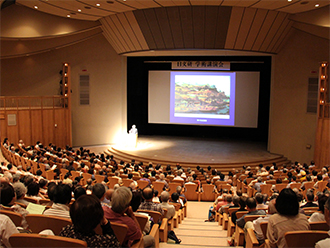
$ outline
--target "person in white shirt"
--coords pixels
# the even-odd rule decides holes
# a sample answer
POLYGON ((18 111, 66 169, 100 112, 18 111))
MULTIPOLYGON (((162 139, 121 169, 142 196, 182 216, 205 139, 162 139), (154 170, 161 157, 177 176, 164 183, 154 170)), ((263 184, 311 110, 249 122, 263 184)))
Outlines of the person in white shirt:
POLYGON ((167 209, 167 214, 166 212, 165 218, 170 219, 175 215, 175 209, 174 205, 172 205, 168 203, 169 201, 170 195, 167 191, 163 191, 160 196, 162 202, 161 205, 163 209, 167 209))
POLYGON ((2 248, 11 247, 10 243, 9 242, 9 238, 12 234, 19 233, 15 225, 9 217, 5 215, 1 214, 0 215, 0 241, 1 239, 0 246, 2 248))
MULTIPOLYGON (((324 206, 324 211, 325 219, 330 228, 330 198, 329 196, 324 206)), ((329 238, 327 238, 318 242, 315 244, 315 248, 329 248, 330 246, 330 231, 329 229, 328 236, 329 234, 329 238)))
POLYGON ((54 192, 54 196, 53 198, 54 202, 51 208, 50 208, 43 213, 44 215, 48 215, 60 217, 70 219, 69 207, 69 203, 70 203, 72 197, 71 196, 72 194, 70 186, 66 184, 60 184, 58 185, 57 185, 54 192))
POLYGON ((309 223, 316 222, 325 221, 324 208, 325 210, 324 206, 328 198, 327 196, 323 194, 322 196, 318 197, 318 201, 319 211, 313 213, 309 219, 308 218, 309 223))

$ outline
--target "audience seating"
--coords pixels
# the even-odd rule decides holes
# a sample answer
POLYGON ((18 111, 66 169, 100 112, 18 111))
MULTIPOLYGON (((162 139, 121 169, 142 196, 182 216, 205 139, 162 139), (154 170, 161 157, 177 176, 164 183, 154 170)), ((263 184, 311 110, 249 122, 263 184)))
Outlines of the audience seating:
POLYGON ((35 198, 27 196, 25 196, 24 199, 25 200, 32 203, 39 204, 39 200, 35 198))
POLYGON ((231 216, 233 212, 238 210, 239 208, 240 207, 237 207, 233 208, 229 208, 228 211, 228 222, 227 233, 227 237, 231 237, 235 230, 236 223, 233 223, 231 219, 231 216))
MULTIPOLYGON (((138 187, 141 189, 143 189, 149 185, 149 182, 144 180, 138 180, 137 183, 138 183, 138 187)), ((162 191, 158 192, 161 193, 161 192, 162 191)))
POLYGON ((23 219, 22 215, 13 211, 9 210, 0 210, 0 213, 6 215, 12 220, 16 227, 18 227, 22 226, 21 223, 22 223, 22 219, 23 219))
POLYGON ((270 184, 263 184, 261 185, 260 186, 262 195, 263 194, 267 194, 268 197, 270 197, 272 193, 271 192, 272 185, 270 184))
POLYGON ((215 201, 216 194, 214 192, 214 185, 212 184, 204 184, 202 186, 203 188, 203 192, 199 193, 201 194, 201 201, 215 201))
POLYGON ((129 185, 134 181, 131 179, 124 178, 122 179, 123 185, 124 186, 129 187, 129 185))
POLYGON ((108 187, 111 189, 113 189, 115 184, 118 184, 119 178, 109 177, 108 178, 109 182, 108 183, 108 187))
POLYGON ((329 230, 329 227, 326 221, 322 221, 320 222, 315 222, 309 223, 311 228, 311 230, 327 231, 329 230))
POLYGON ((102 183, 104 180, 105 176, 103 175, 94 175, 95 177, 95 183, 102 183))
POLYGON ((200 194, 196 191, 198 186, 197 184, 186 184, 185 186, 186 190, 185 195, 187 199, 187 200, 192 201, 198 201, 196 200, 200 201, 200 197, 199 199, 200 194))
POLYGON ((26 216, 26 220, 29 226, 30 230, 34 233, 38 233, 46 229, 50 229, 55 233, 53 234, 58 235, 62 229, 64 227, 68 225, 72 224, 71 219, 68 219, 54 216, 50 216, 35 214, 29 214, 26 216))
POLYGON ((329 237, 328 232, 326 231, 290 231, 285 233, 285 238, 287 245, 288 248, 307 247, 315 247, 315 243, 319 242, 318 241, 329 237))
POLYGON ((176 193, 176 189, 178 186, 182 186, 180 185, 182 184, 174 182, 170 182, 169 185, 169 189, 170 187, 169 191, 170 197, 175 191, 176 193))
POLYGON ((17 234, 13 234, 9 239, 10 244, 13 248, 28 247, 41 247, 39 248, 48 247, 87 247, 87 243, 86 242, 81 240, 63 237, 57 236, 45 235, 35 234, 19 233, 17 234))
POLYGON ((165 184, 164 182, 154 182, 152 183, 154 190, 156 190, 161 193, 163 191, 165 184))

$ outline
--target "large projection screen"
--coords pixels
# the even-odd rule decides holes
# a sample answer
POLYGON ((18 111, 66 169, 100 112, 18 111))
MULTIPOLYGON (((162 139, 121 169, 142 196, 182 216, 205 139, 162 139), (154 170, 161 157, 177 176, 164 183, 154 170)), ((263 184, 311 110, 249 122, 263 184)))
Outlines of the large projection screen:
POLYGON ((258 124, 259 84, 260 72, 233 72, 185 71, 149 71, 148 90, 148 123, 157 124, 173 124, 196 125, 221 126, 228 126, 250 128, 257 128, 258 124))

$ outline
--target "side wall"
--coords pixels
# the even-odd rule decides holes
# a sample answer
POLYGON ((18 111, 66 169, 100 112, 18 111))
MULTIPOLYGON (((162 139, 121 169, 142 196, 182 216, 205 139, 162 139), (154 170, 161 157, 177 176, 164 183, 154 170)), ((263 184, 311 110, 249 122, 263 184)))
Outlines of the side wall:
POLYGON ((296 161, 309 163, 314 158, 314 145, 317 122, 317 118, 316 114, 307 113, 308 78, 313 77, 318 77, 318 70, 320 62, 329 60, 329 40, 316 37, 295 29, 279 54, 273 57, 273 80, 271 92, 270 129, 269 140, 269 151, 273 153, 283 154, 293 161, 296 161), (311 145, 311 149, 306 148, 307 145, 311 145))
POLYGON ((120 134, 126 130, 126 57, 117 55, 106 40, 102 35, 98 36, 78 44, 49 52, 27 57, 14 59, 5 59, 1 60, 1 84, 0 93, 5 96, 42 95, 55 95, 59 94, 60 71, 62 67, 62 62, 69 62, 71 65, 72 99, 72 138, 74 146, 105 144, 116 143, 120 138, 120 134), (90 74, 90 106, 79 106, 79 74, 90 74))

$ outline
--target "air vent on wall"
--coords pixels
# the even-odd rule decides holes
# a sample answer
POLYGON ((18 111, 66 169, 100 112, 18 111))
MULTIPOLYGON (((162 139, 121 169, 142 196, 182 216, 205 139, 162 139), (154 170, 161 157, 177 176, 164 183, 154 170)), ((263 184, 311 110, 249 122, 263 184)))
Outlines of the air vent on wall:
POLYGON ((307 113, 317 113, 318 95, 318 78, 309 78, 308 81, 308 91, 307 108, 307 113))
POLYGON ((79 76, 79 80, 80 90, 79 88, 80 96, 80 105, 89 105, 90 103, 89 83, 89 75, 81 75, 79 76))

